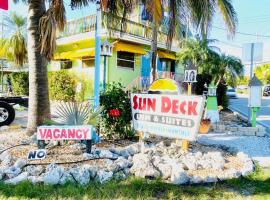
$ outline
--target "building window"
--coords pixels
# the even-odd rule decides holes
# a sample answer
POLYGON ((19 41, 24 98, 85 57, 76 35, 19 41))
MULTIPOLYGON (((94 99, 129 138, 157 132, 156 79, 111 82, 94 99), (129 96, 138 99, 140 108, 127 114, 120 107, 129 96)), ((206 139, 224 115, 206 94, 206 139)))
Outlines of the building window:
POLYGON ((117 66, 123 68, 131 69, 134 70, 135 56, 135 54, 134 53, 126 52, 122 52, 118 51, 117 54, 117 66))
POLYGON ((82 67, 85 68, 94 67, 94 61, 96 60, 92 59, 86 59, 82 60, 82 67))

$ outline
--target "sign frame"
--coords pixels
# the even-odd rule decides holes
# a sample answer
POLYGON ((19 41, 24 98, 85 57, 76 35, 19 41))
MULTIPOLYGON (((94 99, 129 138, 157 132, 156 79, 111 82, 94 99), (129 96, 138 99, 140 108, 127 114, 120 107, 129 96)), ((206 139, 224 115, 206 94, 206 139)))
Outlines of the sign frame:
POLYGON ((201 120, 202 117, 205 99, 203 96, 176 95, 158 94, 131 94, 132 118, 133 123, 133 127, 135 130, 144 132, 165 137, 173 138, 178 139, 183 139, 191 141, 196 141, 201 120), (165 98, 170 99, 170 101, 175 103, 169 107, 171 111, 166 113, 161 111, 163 107, 164 109, 165 98), (153 105, 149 106, 149 102, 152 101, 147 99, 152 99, 153 104, 155 98, 155 109, 153 109, 153 105), (178 105, 179 113, 176 113, 176 106, 174 105, 178 105), (138 106, 144 107, 146 110, 140 110, 138 106), (193 105, 190 109, 189 111, 189 105, 193 105), (142 105, 138 105, 140 101, 142 105), (193 107, 196 103, 196 108, 193 107), (137 99, 135 101, 135 95, 137 99), (180 102, 175 102, 178 100, 180 102), (180 114, 181 108, 182 110, 180 114))

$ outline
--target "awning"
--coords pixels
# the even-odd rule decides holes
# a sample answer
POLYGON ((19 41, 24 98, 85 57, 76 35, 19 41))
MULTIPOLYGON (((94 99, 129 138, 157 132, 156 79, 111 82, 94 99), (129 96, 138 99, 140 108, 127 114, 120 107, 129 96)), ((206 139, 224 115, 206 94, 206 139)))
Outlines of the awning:
POLYGON ((159 57, 160 58, 164 58, 174 60, 176 60, 176 58, 175 54, 162 51, 158 50, 157 53, 159 57))
POLYGON ((56 60, 67 59, 71 60, 78 59, 86 57, 94 57, 95 55, 95 48, 85 48, 87 49, 82 49, 71 51, 64 52, 60 53, 55 53, 54 58, 56 60))
POLYGON ((122 51, 138 54, 147 54, 147 53, 144 49, 144 48, 138 45, 130 44, 129 43, 117 42, 114 46, 114 50, 118 51, 122 51))

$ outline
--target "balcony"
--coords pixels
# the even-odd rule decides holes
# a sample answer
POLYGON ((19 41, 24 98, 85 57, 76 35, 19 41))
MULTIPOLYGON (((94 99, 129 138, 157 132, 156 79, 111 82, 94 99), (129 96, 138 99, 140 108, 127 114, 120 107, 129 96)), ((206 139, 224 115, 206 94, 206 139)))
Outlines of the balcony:
MULTIPOLYGON (((117 16, 114 16, 114 22, 117 22, 112 24, 113 23, 106 24, 108 15, 107 13, 103 12, 102 15, 102 33, 110 33, 111 38, 119 38, 128 37, 131 42, 137 40, 145 43, 146 40, 150 44, 152 36, 152 29, 150 26, 140 23, 129 20, 126 20, 126 28, 123 30, 121 30, 121 18, 117 16)), ((94 33, 95 29, 96 21, 96 15, 91 15, 76 20, 68 21, 63 32, 57 34, 57 38, 60 39, 84 33, 90 32, 94 33)), ((159 31, 158 36, 158 45, 165 47, 166 42, 167 38, 167 33, 164 31, 159 31)), ((177 45, 178 43, 174 38, 173 45, 177 45)), ((166 30, 163 26, 161 30, 166 30)))

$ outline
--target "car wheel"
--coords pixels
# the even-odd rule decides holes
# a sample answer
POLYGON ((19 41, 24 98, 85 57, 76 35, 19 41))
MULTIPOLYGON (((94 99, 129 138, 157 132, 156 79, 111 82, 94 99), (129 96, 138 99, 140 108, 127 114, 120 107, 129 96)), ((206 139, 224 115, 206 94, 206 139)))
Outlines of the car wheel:
POLYGON ((5 102, 1 102, 0 100, 0 126, 8 125, 10 124, 14 121, 15 117, 15 111, 13 107, 7 103, 5 102))

